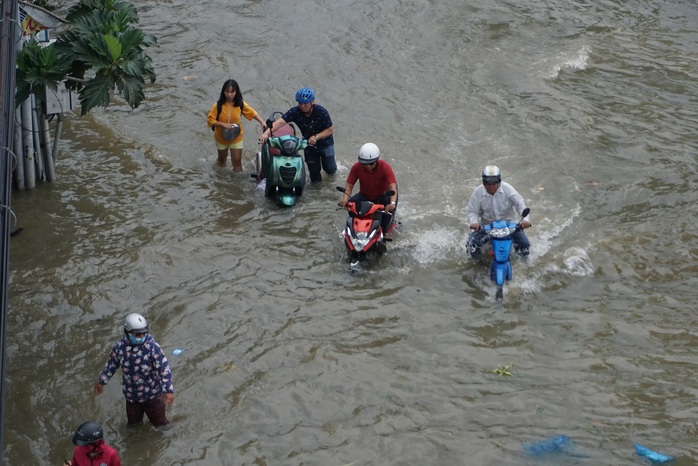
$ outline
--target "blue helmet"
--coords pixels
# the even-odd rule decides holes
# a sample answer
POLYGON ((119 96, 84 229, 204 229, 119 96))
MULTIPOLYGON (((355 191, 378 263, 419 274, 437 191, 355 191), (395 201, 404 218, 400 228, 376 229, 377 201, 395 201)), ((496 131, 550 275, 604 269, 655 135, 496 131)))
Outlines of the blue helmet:
POLYGON ((315 99, 315 94, 312 88, 305 87, 298 90, 295 95, 295 98, 298 103, 309 103, 315 99))
POLYGON ((482 174, 483 184, 495 184, 501 182, 501 173, 499 167, 492 165, 487 165, 483 170, 482 174))

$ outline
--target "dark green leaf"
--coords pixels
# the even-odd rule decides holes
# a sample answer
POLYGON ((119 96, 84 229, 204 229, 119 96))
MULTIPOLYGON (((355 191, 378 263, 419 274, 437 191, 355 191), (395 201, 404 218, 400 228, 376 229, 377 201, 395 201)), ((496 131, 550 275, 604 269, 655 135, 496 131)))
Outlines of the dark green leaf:
POLYGON ((105 107, 109 105, 111 93, 115 86, 113 81, 110 76, 99 76, 98 76, 86 82, 84 86, 79 93, 79 98, 81 105, 81 115, 84 115, 90 111, 93 107, 105 107))
POLYGON ((144 98, 143 88, 144 80, 139 76, 126 76, 117 82, 117 87, 120 93, 132 108, 137 108, 144 98))

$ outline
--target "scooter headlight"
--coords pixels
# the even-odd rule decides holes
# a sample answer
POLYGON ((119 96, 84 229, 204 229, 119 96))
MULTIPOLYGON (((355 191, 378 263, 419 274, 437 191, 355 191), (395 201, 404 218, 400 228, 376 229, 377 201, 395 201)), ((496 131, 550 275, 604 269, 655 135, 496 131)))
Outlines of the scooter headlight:
POLYGON ((353 246, 356 251, 362 251, 368 244, 375 235, 378 230, 374 230, 371 234, 364 232, 360 232, 356 234, 356 236, 351 237, 351 241, 353 246))
POLYGON ((515 230, 507 227, 503 227, 505 228, 499 228, 490 230, 489 234, 491 237, 498 238, 503 238, 509 236, 515 232, 515 230))

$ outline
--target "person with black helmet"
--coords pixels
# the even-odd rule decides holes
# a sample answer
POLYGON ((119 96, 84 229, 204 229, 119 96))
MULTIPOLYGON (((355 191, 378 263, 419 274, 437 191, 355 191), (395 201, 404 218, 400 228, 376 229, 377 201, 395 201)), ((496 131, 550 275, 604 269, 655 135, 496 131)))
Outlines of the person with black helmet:
MULTIPOLYGON (((315 103, 315 91, 311 88, 305 87, 298 90, 295 95, 295 99, 298 105, 290 109, 279 118, 273 122, 271 129, 272 133, 286 124, 292 122, 296 124, 300 130, 304 139, 308 140, 308 145, 304 150, 305 161, 308 167, 308 171, 311 182, 322 182, 322 177, 321 173, 323 169, 327 174, 332 175, 337 171, 334 148, 333 125, 329 112, 322 106, 315 103)), ((260 144, 264 143, 270 135, 270 130, 266 129, 259 139, 260 144)))
POLYGON ((342 208, 349 202, 369 201, 385 205, 386 214, 382 218, 383 233, 387 233, 395 214, 398 198, 398 189, 395 175, 390 165, 384 160, 380 160, 380 149, 376 144, 368 142, 362 145, 358 153, 358 160, 352 167, 347 178, 343 195, 338 204, 342 208), (352 196, 353 187, 359 181, 359 192, 352 196), (386 191, 393 191, 393 195, 386 195, 386 191))
POLYGON ((124 323, 124 336, 114 345, 109 357, 94 387, 95 394, 100 396, 104 387, 121 366, 122 372, 122 390, 126 400, 126 409, 128 424, 134 424, 142 422, 145 413, 154 426, 161 426, 170 423, 166 417, 166 407, 174 403, 174 391, 169 363, 162 349, 149 332, 147 321, 141 314, 133 313, 127 316, 124 323))
MULTIPOLYGON (((479 255, 487 235, 480 227, 496 220, 505 220, 513 223, 517 223, 526 206, 525 199, 508 183, 502 181, 500 167, 489 165, 482 170, 482 184, 475 189, 470 198, 465 210, 469 226, 473 231, 469 234, 466 244, 467 253, 472 257, 479 255)), ((531 224, 527 216, 521 222, 522 229, 517 231, 513 236, 514 249, 523 257, 527 257, 530 252, 530 243, 523 230, 529 228, 531 224)))
POLYGON ((121 466, 120 458, 115 450, 110 446, 105 443, 102 427, 97 421, 89 421, 80 425, 77 429, 73 437, 73 444, 76 445, 73 455, 72 461, 65 461, 64 465, 71 466, 91 466, 95 465, 104 466, 121 466))

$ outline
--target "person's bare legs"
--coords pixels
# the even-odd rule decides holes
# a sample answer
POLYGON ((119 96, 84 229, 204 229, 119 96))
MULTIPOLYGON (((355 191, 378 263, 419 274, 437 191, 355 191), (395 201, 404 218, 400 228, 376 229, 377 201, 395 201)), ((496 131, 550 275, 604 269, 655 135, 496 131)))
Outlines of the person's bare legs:
POLYGON ((226 161, 228 153, 228 149, 227 148, 222 150, 218 149, 217 154, 218 152, 217 164, 220 166, 225 166, 226 161))
POLYGON ((241 172, 243 171, 242 162, 242 154, 243 150, 241 149, 230 149, 233 168, 233 171, 237 172, 241 172))

